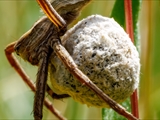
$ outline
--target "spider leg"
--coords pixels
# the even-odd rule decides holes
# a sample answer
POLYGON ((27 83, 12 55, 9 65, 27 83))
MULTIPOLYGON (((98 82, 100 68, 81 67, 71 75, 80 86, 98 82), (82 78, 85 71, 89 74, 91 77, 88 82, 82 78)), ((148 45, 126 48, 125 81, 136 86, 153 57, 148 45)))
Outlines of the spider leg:
MULTIPOLYGON (((34 102, 34 110, 33 108, 34 116, 35 120, 41 120, 43 116, 43 103, 45 95, 46 85, 48 73, 48 69, 49 57, 50 56, 49 52, 49 48, 47 46, 46 44, 46 46, 41 49, 40 48, 40 53, 38 58, 39 58, 38 70, 36 82, 36 90, 34 102)), ((66 97, 62 95, 63 96, 58 96, 55 94, 56 96, 54 97, 66 97)), ((68 95, 67 96, 68 98, 68 95)))
POLYGON ((37 0, 38 3, 44 12, 51 21, 59 28, 64 28, 62 27, 66 26, 66 22, 64 20, 56 11, 56 9, 55 11, 48 0, 37 0))
POLYGON ((12 53, 14 52, 14 45, 17 43, 15 42, 14 42, 10 44, 5 48, 5 54, 8 60, 11 65, 18 73, 22 78, 25 83, 30 87, 33 92, 35 92, 36 89, 34 84, 27 75, 21 66, 18 61, 12 53))
POLYGON ((38 57, 39 58, 38 69, 37 77, 36 82, 36 89, 34 103, 34 109, 33 107, 34 116, 35 120, 41 120, 43 115, 43 103, 45 95, 45 88, 47 80, 48 72, 48 60, 49 58, 48 51, 47 47, 43 47, 47 49, 45 50, 41 50, 41 52, 38 57))
POLYGON ((52 90, 48 85, 47 83, 46 89, 47 93, 54 99, 61 99, 71 97, 67 94, 61 94, 59 95, 53 92, 52 90))
MULTIPOLYGON (((36 88, 34 84, 30 79, 21 66, 18 61, 12 53, 14 52, 14 45, 17 43, 15 42, 14 42, 10 44, 5 48, 5 54, 8 60, 11 65, 17 72, 21 77, 25 83, 29 86, 32 91, 35 92, 36 90, 36 88)), ((55 109, 52 104, 48 99, 45 99, 44 101, 44 105, 58 118, 61 120, 65 120, 65 118, 59 114, 58 110, 55 109)))

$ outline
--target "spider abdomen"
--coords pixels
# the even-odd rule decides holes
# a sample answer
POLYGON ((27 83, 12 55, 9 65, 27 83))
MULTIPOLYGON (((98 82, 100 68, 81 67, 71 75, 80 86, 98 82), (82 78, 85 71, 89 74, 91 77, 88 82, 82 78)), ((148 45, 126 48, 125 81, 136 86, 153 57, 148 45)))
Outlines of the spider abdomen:
MULTIPOLYGON (((65 47, 70 54, 80 70, 92 80, 94 84, 98 86, 101 90, 118 103, 123 101, 132 94, 134 90, 138 87, 139 81, 140 62, 138 53, 135 47, 128 36, 120 25, 112 19, 104 17, 97 15, 93 15, 81 21, 68 31, 63 37, 62 41, 65 47)), ((89 106, 104 107, 108 107, 108 104, 101 99, 92 91, 87 87, 74 78, 75 77, 71 74, 57 57, 53 57, 51 60, 52 65, 50 67, 50 78, 53 85, 54 90, 59 94, 68 94, 74 98, 75 100, 88 105, 89 106)))

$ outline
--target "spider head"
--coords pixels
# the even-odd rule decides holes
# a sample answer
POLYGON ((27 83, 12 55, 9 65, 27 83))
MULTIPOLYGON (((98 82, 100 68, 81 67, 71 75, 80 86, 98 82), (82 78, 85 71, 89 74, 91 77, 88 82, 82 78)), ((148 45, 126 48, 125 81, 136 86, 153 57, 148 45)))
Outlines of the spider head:
POLYGON ((66 22, 68 24, 69 24, 78 17, 78 16, 81 11, 86 5, 92 1, 93 0, 51 0, 51 2, 50 0, 51 4, 53 7, 58 13, 66 22))
POLYGON ((42 50, 46 49, 47 45, 48 45, 48 41, 51 36, 54 36, 58 34, 57 31, 58 31, 55 25, 46 17, 42 17, 41 19, 36 22, 32 28, 23 35, 20 38, 17 42, 17 43, 14 47, 14 49, 17 55, 18 55, 25 60, 29 62, 33 65, 38 65, 39 59, 39 55, 42 51, 42 50))

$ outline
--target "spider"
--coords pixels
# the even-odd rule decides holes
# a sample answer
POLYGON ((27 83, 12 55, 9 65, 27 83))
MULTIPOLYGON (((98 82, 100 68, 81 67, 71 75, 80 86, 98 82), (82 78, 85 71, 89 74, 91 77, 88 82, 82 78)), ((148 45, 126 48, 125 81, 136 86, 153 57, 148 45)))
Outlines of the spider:
POLYGON ((71 96, 67 94, 57 94, 52 91, 50 87, 46 84, 47 79, 50 61, 50 57, 57 56, 63 63, 67 68, 72 75, 84 86, 85 85, 96 94, 99 98, 103 100, 113 109, 120 114, 128 118, 133 119, 138 119, 128 112, 120 105, 113 100, 100 89, 84 74, 78 68, 74 61, 67 51, 61 43, 61 36, 63 36, 67 30, 67 26, 78 16, 82 8, 92 0, 83 0, 69 1, 63 0, 65 1, 60 1, 52 0, 51 3, 47 0, 37 0, 38 4, 39 4, 46 15, 37 21, 31 29, 27 32, 17 41, 10 44, 6 47, 5 52, 7 58, 10 63, 22 78, 28 85, 32 90, 35 94, 34 105, 33 112, 35 120, 41 120, 43 116, 42 109, 43 111, 43 104, 54 114, 61 120, 65 119, 63 116, 59 115, 56 109, 52 105, 45 97, 45 90, 54 99, 59 99, 69 97, 71 96), (25 60, 29 62, 33 65, 38 66, 38 70, 36 82, 36 86, 32 82, 21 67, 17 60, 12 54, 14 52, 25 60))

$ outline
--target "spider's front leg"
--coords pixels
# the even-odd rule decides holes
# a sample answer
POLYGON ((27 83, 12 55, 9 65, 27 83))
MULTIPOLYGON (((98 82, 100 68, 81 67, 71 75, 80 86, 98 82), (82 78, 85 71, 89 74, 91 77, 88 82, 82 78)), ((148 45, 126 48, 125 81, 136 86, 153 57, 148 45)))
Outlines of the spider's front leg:
MULTIPOLYGON (((14 42, 8 45, 5 49, 5 54, 8 60, 11 65, 21 77, 24 82, 28 85, 33 92, 37 91, 36 90, 36 88, 34 84, 30 79, 29 77, 25 72, 21 66, 18 61, 13 54, 15 51, 15 45, 16 45, 18 41, 17 41, 15 42, 14 42)), ((59 114, 58 110, 57 110, 53 107, 51 102, 47 99, 44 100, 44 105, 58 118, 61 120, 65 120, 65 118, 59 114)), ((46 89, 49 95, 53 98, 59 99, 67 97, 70 97, 67 95, 58 95, 53 92, 47 84, 47 89, 46 89)))
POLYGON ((11 65, 17 72, 22 78, 26 84, 30 87, 33 92, 35 92, 36 89, 34 84, 27 75, 21 66, 18 61, 13 54, 14 51, 15 53, 14 46, 16 45, 17 41, 15 42, 14 42, 8 45, 5 49, 5 54, 8 60, 11 65))
MULTIPOLYGON (((48 41, 46 42, 48 43, 41 44, 41 46, 39 50, 38 51, 38 70, 36 82, 36 90, 34 102, 34 107, 33 111, 35 120, 41 120, 43 116, 43 104, 45 96, 45 92, 46 90, 49 91, 50 89, 47 85, 48 68, 49 64, 49 58, 52 52, 52 50, 50 46, 55 43, 59 41, 61 39, 55 39, 55 37, 60 37, 56 35, 58 34, 53 34, 53 36, 49 37, 48 41)), ((70 96, 66 94, 59 95, 55 94, 54 94, 50 94, 52 98, 60 99, 65 98, 70 96)))
POLYGON ((38 57, 39 58, 38 69, 37 77, 36 82, 36 92, 34 102, 34 108, 33 110, 34 114, 34 118, 37 120, 41 120, 42 118, 43 112, 42 114, 43 103, 45 95, 46 84, 48 73, 48 66, 49 56, 49 52, 47 47, 44 47, 44 50, 40 51, 40 53, 38 57))
MULTIPOLYGON (((41 119, 42 114, 42 110, 43 102, 48 109, 60 119, 63 120, 66 119, 60 115, 59 114, 53 107, 51 103, 46 98, 44 101, 45 89, 48 71, 48 60, 50 52, 52 52, 52 50, 47 47, 47 43, 48 39, 52 34, 53 32, 56 33, 52 36, 56 36, 57 35, 57 31, 56 27, 52 23, 47 17, 43 17, 38 21, 37 21, 33 27, 27 32, 17 41, 13 43, 12 43, 6 47, 5 52, 7 58, 10 63, 22 78, 27 85, 31 88, 33 92, 36 92, 34 110, 35 118, 40 119, 41 119), (13 54, 13 52, 16 52, 17 54, 18 55, 29 62, 33 65, 35 65, 39 66, 39 71, 37 77, 37 85, 36 83, 37 89, 34 84, 29 78, 20 65, 16 59, 13 54)), ((66 95, 55 95, 57 96, 52 98, 59 98, 69 97, 66 95)), ((51 92, 48 90, 51 90, 48 86, 47 89, 49 93, 52 97, 53 96, 53 92, 51 92)))

